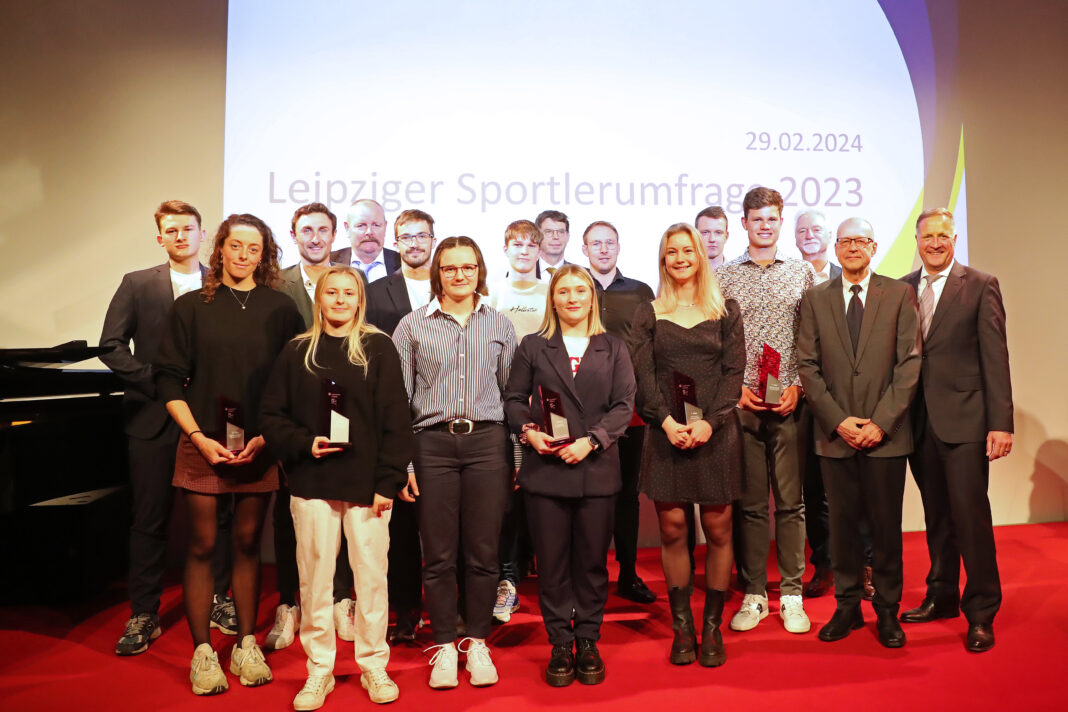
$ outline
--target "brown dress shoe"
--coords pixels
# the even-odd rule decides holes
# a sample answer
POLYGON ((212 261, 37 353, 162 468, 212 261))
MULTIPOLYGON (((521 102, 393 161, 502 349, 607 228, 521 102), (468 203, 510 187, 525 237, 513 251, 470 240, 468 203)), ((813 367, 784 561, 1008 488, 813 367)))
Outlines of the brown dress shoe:
POLYGON ((875 593, 875 588, 872 581, 872 566, 865 566, 863 569, 863 584, 862 599, 866 601, 873 601, 875 593))
POLYGON ((811 579, 803 588, 803 598, 815 598, 823 596, 834 590, 833 573, 831 569, 823 567, 817 567, 811 579))
POLYGON ((965 643, 965 648, 970 652, 984 652, 990 650, 994 645, 994 636, 991 624, 970 624, 965 643))

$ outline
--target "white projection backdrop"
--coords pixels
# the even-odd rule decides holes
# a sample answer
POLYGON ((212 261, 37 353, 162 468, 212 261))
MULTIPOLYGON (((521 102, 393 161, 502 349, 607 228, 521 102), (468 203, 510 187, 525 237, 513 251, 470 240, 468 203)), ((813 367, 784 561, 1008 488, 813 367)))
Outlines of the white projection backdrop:
MULTIPOLYGON (((787 202, 782 247, 794 256, 793 218, 804 206, 824 209, 832 225, 853 214, 868 218, 887 249, 904 224, 924 184, 921 128, 908 70, 891 28, 875 0, 765 1, 758 8, 749 4, 686 1, 536 2, 395 0, 386 4, 305 0, 296 12, 291 2, 230 0, 228 28, 224 210, 259 214, 277 231, 288 265, 298 258, 288 230, 294 208, 315 199, 328 204, 341 218, 354 198, 372 197, 384 204, 390 221, 388 246, 392 246, 392 218, 402 209, 417 207, 434 215, 438 237, 465 233, 480 241, 493 274, 504 271, 503 232, 508 223, 552 207, 569 214, 572 236, 567 258, 582 263, 581 232, 592 220, 610 220, 620 229, 622 272, 656 285, 655 247, 665 226, 687 220, 708 204, 722 204, 731 218, 726 256, 740 255, 747 243, 739 221, 741 197, 752 184, 779 188, 787 202)), ((348 244, 342 225, 334 247, 348 244)))

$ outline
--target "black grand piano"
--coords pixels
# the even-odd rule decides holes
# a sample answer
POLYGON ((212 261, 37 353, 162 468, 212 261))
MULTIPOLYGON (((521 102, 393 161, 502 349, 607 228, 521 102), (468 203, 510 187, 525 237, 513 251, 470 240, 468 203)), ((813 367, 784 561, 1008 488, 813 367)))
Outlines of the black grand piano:
POLYGON ((72 366, 107 351, 78 340, 50 348, 0 349, 0 572, 0 602, 58 602, 87 597, 123 575, 126 566, 129 519, 129 507, 126 446, 121 407, 123 384, 110 370, 82 370, 72 366))

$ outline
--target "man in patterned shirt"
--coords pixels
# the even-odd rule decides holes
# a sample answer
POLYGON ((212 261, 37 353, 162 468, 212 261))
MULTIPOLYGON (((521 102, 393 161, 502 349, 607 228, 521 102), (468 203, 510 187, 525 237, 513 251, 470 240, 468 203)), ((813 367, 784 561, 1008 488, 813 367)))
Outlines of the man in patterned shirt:
POLYGON ((783 198, 777 191, 759 186, 749 191, 744 198, 742 224, 748 233, 749 245, 746 253, 715 270, 724 296, 739 302, 744 323, 747 360, 739 411, 743 432, 745 475, 741 512, 743 539, 738 573, 746 588, 742 606, 731 622, 731 628, 739 632, 753 629, 768 613, 766 561, 769 547, 768 490, 774 494, 777 556, 780 574, 780 614, 787 632, 806 633, 811 626, 802 604, 802 578, 804 571, 805 520, 802 494, 803 432, 802 392, 797 370, 796 344, 802 295, 814 284, 814 271, 808 262, 779 255, 777 245, 782 219, 783 198), (760 361, 765 343, 781 355, 779 376, 784 388, 779 404, 766 404, 758 394, 760 361))

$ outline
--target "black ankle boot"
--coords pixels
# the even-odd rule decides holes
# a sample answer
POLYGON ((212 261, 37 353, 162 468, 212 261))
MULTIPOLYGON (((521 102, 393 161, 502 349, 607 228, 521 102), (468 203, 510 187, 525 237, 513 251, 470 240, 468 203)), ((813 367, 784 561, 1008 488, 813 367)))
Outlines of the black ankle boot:
POLYGON ((668 592, 674 637, 670 653, 670 662, 677 665, 690 664, 696 660, 696 638, 694 622, 690 602, 692 591, 692 585, 684 588, 671 587, 668 592))
POLYGON ((578 682, 588 685, 599 684, 605 680, 605 667, 594 640, 580 637, 576 641, 576 665, 578 682))
POLYGON ((724 664, 726 656, 720 629, 726 592, 721 590, 707 589, 703 614, 703 628, 701 641, 699 662, 702 666, 715 667, 724 664))
POLYGON ((551 657, 546 669, 546 681, 550 686, 559 687, 570 685, 575 680, 575 657, 573 651, 573 646, 571 641, 563 644, 553 645, 551 657))

